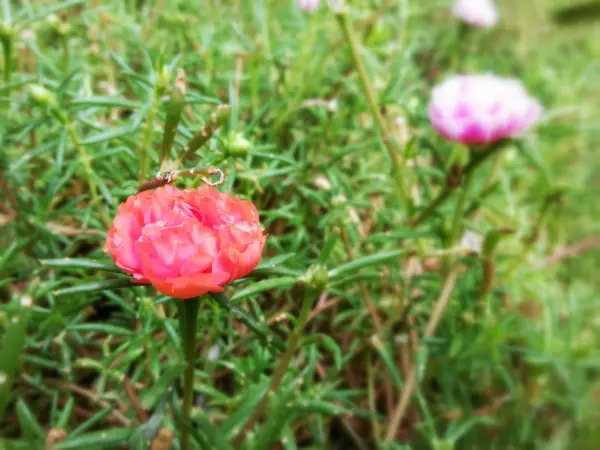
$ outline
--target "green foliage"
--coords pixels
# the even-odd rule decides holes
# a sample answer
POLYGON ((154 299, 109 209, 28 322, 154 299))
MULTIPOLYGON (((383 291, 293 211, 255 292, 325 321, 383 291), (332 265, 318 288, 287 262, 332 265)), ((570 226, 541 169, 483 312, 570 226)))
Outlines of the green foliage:
MULTIPOLYGON (((600 220, 597 87, 600 46, 596 28, 574 26, 588 21, 567 0, 503 1, 502 23, 493 30, 471 30, 462 41, 444 2, 355 0, 348 9, 365 69, 360 78, 335 14, 324 5, 314 14, 301 13, 293 1, 36 0, 2 1, 0 28, 3 79, 0 98, 0 449, 43 449, 51 430, 64 429, 67 437, 53 449, 147 448, 160 430, 189 426, 194 443, 201 449, 447 449, 596 448, 600 378, 598 282, 600 220), (102 253, 108 223, 120 203, 162 169, 166 160, 182 169, 218 167, 226 174, 222 189, 253 200, 269 235, 263 261, 252 274, 200 303, 191 424, 182 423, 180 377, 184 370, 176 301, 129 280, 102 253), (473 173, 462 216, 453 214, 459 201, 454 191, 416 226, 411 225, 445 189, 450 165, 466 153, 435 135, 426 117, 430 88, 448 73, 491 71, 520 77, 546 107, 543 124, 520 144, 493 155, 473 173), (278 388, 270 393, 271 381, 297 323, 304 289, 319 289, 303 335, 278 388), (416 386, 393 442, 384 443, 390 420, 415 368, 416 386), (463 268, 431 336, 425 340, 448 270, 457 264, 463 268), (449 243, 455 231, 469 230, 484 240, 482 256, 468 254, 449 243), (402 153, 403 178, 399 181, 379 130, 386 128, 402 153), (244 428, 266 394, 267 409, 249 429, 244 428), (365 75, 376 95, 371 100, 363 94, 365 75), (402 184, 411 202, 399 200, 397 186, 402 184), (384 124, 372 118, 374 99, 384 124), (492 285, 481 287, 492 269, 492 285)), ((178 177, 177 186, 198 187, 200 177, 178 177)))

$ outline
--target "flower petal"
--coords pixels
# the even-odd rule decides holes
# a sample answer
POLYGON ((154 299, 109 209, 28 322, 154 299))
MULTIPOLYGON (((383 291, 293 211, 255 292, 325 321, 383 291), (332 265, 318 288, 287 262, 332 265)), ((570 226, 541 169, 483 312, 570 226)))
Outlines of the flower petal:
POLYGON ((229 278, 229 274, 223 273, 204 273, 191 276, 185 276, 169 279, 153 278, 149 278, 150 283, 160 292, 166 295, 177 298, 186 299, 200 296, 210 292, 222 292, 224 283, 225 285, 229 278))

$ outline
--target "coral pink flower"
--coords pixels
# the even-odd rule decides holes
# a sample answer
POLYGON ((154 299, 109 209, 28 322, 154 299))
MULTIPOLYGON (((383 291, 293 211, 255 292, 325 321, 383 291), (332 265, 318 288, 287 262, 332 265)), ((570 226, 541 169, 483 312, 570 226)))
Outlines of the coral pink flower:
POLYGON ((456 0, 452 11, 454 15, 470 25, 482 28, 491 28, 497 23, 499 18, 496 6, 492 0, 456 0))
POLYGON ((461 142, 470 145, 480 145, 489 144, 504 139, 521 135, 539 120, 542 108, 539 102, 528 95, 520 81, 515 79, 499 77, 491 74, 476 75, 452 76, 434 88, 429 106, 429 117, 434 128, 448 140, 461 142))
POLYGON ((313 12, 318 8, 320 4, 320 0, 297 0, 298 7, 303 10, 309 12, 313 12))
POLYGON ((133 276, 137 282, 153 284, 160 292, 173 297, 184 298, 196 297, 209 292, 221 292, 224 285, 251 272, 259 262, 266 238, 261 227, 257 210, 252 203, 224 193, 207 186, 182 191, 171 186, 165 186, 152 191, 145 191, 132 196, 119 206, 118 211, 107 237, 104 251, 112 255, 116 265, 133 276))

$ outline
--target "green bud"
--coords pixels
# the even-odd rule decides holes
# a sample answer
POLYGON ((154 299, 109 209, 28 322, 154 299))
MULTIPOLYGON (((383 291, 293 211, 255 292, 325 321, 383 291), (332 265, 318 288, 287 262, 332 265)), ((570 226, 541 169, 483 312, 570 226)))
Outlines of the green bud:
POLYGON ((58 34, 62 36, 66 36, 70 33, 71 29, 71 25, 69 23, 61 22, 57 26, 56 30, 58 34))
POLYGON ((228 155, 233 156, 237 156, 241 157, 247 155, 252 148, 251 142, 245 138, 243 134, 238 132, 230 134, 227 144, 227 151, 228 155))
POLYGON ((162 95, 168 86, 169 86, 172 74, 168 66, 163 66, 161 70, 158 75, 157 86, 158 91, 160 95, 162 95))
POLYGON ((46 23, 51 27, 56 28, 54 29, 58 28, 59 25, 61 21, 60 21, 59 17, 55 14, 49 14, 46 19, 46 23))
POLYGON ((325 289, 329 282, 329 277, 327 269, 324 265, 316 264, 309 267, 305 273, 305 274, 300 277, 299 280, 305 286, 313 288, 320 292, 321 292, 325 289))
POLYGON ((6 23, 0 22, 0 39, 4 40, 9 39, 14 35, 14 30, 11 25, 10 25, 6 23))
POLYGON ((56 104, 56 98, 54 94, 47 89, 41 85, 34 84, 28 87, 28 91, 31 98, 34 102, 40 106, 48 106, 56 104))

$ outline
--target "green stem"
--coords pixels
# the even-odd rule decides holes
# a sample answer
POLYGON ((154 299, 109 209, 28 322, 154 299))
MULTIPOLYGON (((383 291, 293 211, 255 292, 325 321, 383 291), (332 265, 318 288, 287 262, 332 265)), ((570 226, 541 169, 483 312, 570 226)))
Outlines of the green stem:
POLYGON ((483 259, 482 264, 482 280, 479 289, 478 296, 478 300, 481 304, 486 298, 492 288, 495 276, 495 267, 493 254, 489 256, 483 259))
POLYGON ((147 180, 147 178, 149 167, 149 150, 152 144, 153 130, 154 121, 157 115, 160 96, 160 90, 157 84, 153 90, 151 103, 147 118, 147 121, 143 136, 142 144, 139 150, 140 154, 140 179, 139 177, 140 184, 147 180))
POLYGON ((6 35, 2 36, 2 40, 4 59, 4 80, 5 84, 10 83, 12 75, 12 66, 13 44, 13 39, 12 34, 7 33, 6 35))
MULTIPOLYGON (((470 176, 472 172, 485 162, 490 157, 498 151, 503 143, 500 143, 488 149, 471 153, 472 157, 469 163, 462 170, 462 176, 466 178, 470 176)), ((446 186, 443 190, 419 216, 410 223, 414 227, 420 224, 437 210, 450 196, 454 189, 450 187, 446 186)))
POLYGON ((288 90, 288 98, 292 98, 287 103, 287 108, 279 116, 273 127, 274 134, 279 135, 283 126, 288 122, 290 118, 298 109, 305 97, 306 90, 316 82, 321 76, 325 62, 327 61, 330 55, 330 51, 319 51, 318 46, 322 44, 319 40, 319 35, 314 28, 308 28, 304 35, 301 46, 302 52, 298 60, 303 62, 295 67, 303 69, 298 71, 301 75, 298 83, 293 83, 288 90), (316 55, 314 59, 311 56, 316 55))
POLYGON ((181 331, 184 349, 184 357, 186 364, 184 375, 183 400, 182 413, 184 421, 181 427, 180 442, 181 446, 181 450, 191 450, 190 441, 189 428, 191 425, 191 413, 193 397, 194 375, 194 370, 196 354, 196 336, 198 312, 200 303, 199 299, 183 300, 183 306, 179 311, 183 314, 181 318, 181 331))
POLYGON ((450 230, 446 241, 446 249, 449 250, 443 257, 444 266, 446 271, 449 271, 452 264, 455 259, 451 249, 457 245, 460 238, 460 234, 462 227, 462 222, 464 215, 468 193, 472 178, 472 174, 469 174, 463 177, 462 184, 455 208, 450 230))
POLYGON ((304 293, 302 304, 296 326, 289 338, 286 349, 280 360, 278 365, 275 370, 269 389, 265 393, 251 416, 236 437, 234 441, 234 447, 239 448, 246 432, 252 428, 256 422, 264 413, 268 405, 268 399, 269 393, 273 392, 278 388, 286 373, 300 341, 302 334, 310 313, 314 297, 314 291, 306 286, 304 293))
POLYGON ((355 31, 347 11, 343 10, 336 13, 344 34, 345 39, 350 47, 353 62, 357 71, 373 117, 383 142, 392 161, 393 171, 393 175, 399 197, 404 204, 408 206, 410 205, 407 191, 404 185, 404 164, 400 155, 400 151, 390 137, 385 121, 381 114, 379 105, 374 90, 371 85, 368 74, 364 65, 355 31))
POLYGON ((541 231, 542 227, 553 204, 550 197, 545 199, 544 203, 542 205, 540 212, 530 235, 525 241, 519 256, 513 263, 509 265, 503 276, 503 280, 510 278, 517 268, 526 261, 534 246, 541 231))
POLYGON ((219 105, 216 110, 211 116, 209 120, 190 141, 183 150, 179 157, 173 162, 172 167, 173 170, 178 168, 185 160, 189 158, 213 136, 229 117, 231 110, 231 105, 219 105))
POLYGON ((55 114, 67 129, 71 142, 78 152, 85 171, 91 199, 95 207, 98 212, 103 223, 107 228, 111 226, 111 221, 106 215, 100 198, 98 192, 96 184, 94 180, 93 170, 90 157, 86 150, 82 144, 74 124, 70 121, 65 113, 57 107, 54 112, 55 114))
POLYGON ((70 53, 69 40, 67 35, 63 35, 62 37, 63 51, 64 49, 63 58, 64 62, 65 72, 68 72, 70 68, 70 53))
POLYGON ((469 175, 464 176, 460 194, 455 210, 449 236, 448 235, 447 247, 449 248, 455 245, 459 237, 462 221, 464 214, 466 202, 472 178, 472 174, 467 174, 469 175))

